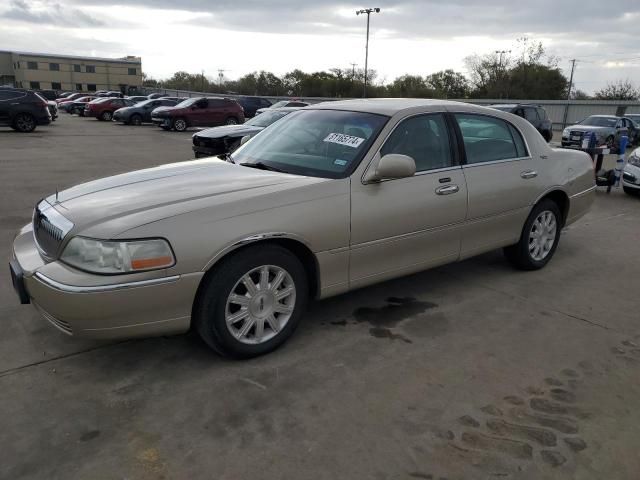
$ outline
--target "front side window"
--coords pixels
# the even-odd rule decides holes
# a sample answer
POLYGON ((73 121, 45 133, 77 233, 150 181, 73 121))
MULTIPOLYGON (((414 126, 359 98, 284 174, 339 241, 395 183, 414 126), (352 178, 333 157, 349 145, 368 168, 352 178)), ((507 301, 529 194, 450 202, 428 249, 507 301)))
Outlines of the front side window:
POLYGON ((38 64, 37 62, 29 61, 31 62, 27 62, 27 68, 31 70, 37 70, 38 68, 38 64))
POLYGON ((368 113, 333 110, 300 110, 286 116, 269 127, 243 146, 233 154, 233 162, 258 168, 275 169, 294 174, 326 178, 345 178, 355 169, 381 130, 388 120, 386 116, 368 113))
POLYGON ((380 152, 383 156, 391 153, 407 155, 414 159, 417 172, 449 167, 453 165, 448 132, 445 120, 442 114, 429 114, 412 117, 401 122, 386 141, 380 152))
POLYGON ((519 132, 508 123, 500 119, 484 115, 464 114, 454 114, 461 131, 465 148, 467 164, 473 164, 501 160, 520 158, 526 156, 526 150, 519 132))

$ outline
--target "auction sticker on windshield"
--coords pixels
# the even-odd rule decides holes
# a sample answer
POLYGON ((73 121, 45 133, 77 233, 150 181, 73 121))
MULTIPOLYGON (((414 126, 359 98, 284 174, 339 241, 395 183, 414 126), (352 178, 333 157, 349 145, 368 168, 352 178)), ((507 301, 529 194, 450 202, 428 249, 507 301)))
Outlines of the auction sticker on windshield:
POLYGON ((365 140, 364 138, 342 134, 336 133, 331 133, 323 140, 326 142, 334 143, 354 148, 358 148, 365 140))

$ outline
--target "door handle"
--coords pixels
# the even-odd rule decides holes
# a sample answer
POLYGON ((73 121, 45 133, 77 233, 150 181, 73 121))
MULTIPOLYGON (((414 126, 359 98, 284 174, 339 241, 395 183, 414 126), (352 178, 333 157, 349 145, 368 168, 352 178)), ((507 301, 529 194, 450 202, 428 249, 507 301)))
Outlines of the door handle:
POLYGON ((443 186, 436 189, 435 193, 439 195, 449 195, 455 193, 459 191, 459 187, 456 185, 446 185, 448 186, 443 186))
POLYGON ((529 171, 523 171, 520 176, 524 179, 531 179, 537 177, 537 172, 532 170, 527 170, 529 171))

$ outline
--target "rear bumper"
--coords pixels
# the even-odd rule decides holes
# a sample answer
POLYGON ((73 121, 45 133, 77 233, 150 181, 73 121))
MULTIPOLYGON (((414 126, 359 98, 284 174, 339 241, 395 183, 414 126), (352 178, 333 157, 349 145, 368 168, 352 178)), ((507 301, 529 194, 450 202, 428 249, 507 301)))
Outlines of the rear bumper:
POLYGON ((46 320, 67 335, 95 338, 112 339, 165 335, 185 332, 189 329, 192 306, 203 272, 183 275, 163 276, 141 280, 139 276, 102 277, 77 271, 73 271, 74 283, 69 282, 69 268, 57 262, 45 263, 40 256, 30 229, 26 226, 14 241, 12 264, 21 274, 25 295, 46 320), (67 275, 65 279, 55 277, 67 275))
POLYGON ((569 225, 576 221, 587 213, 591 207, 595 199, 596 186, 595 185, 583 191, 575 194, 570 197, 569 210, 565 225, 569 225))

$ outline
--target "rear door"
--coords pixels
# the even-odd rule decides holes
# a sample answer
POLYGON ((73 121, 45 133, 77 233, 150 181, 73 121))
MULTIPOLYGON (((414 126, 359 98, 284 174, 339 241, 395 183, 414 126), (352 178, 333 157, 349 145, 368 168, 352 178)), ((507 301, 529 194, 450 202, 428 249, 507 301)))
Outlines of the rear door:
POLYGON ((6 124, 10 123, 13 115, 13 113, 21 100, 23 100, 26 95, 24 92, 0 89, 0 123, 6 124))
POLYGON ((207 110, 207 126, 215 126, 224 124, 225 117, 230 114, 230 103, 224 100, 220 99, 209 99, 209 104, 207 110))
POLYGON ((524 222, 533 203, 543 192, 545 187, 539 173, 544 160, 537 156, 532 156, 520 131, 509 122, 489 115, 464 113, 455 113, 454 118, 464 145, 465 159, 463 170, 467 185, 469 206, 467 218, 462 239, 461 256, 466 257, 515 243, 519 238, 524 222))
MULTIPOLYGON (((352 180, 352 205, 350 281, 352 288, 456 260, 460 254, 461 230, 466 216, 467 204, 466 184, 454 145, 453 136, 442 113, 416 115, 400 121, 379 151, 378 155, 397 153, 411 156, 416 162, 416 174, 411 177, 384 181, 364 185, 359 177, 352 180)), ((348 134, 357 137, 366 137, 359 129, 354 127, 348 134)))

